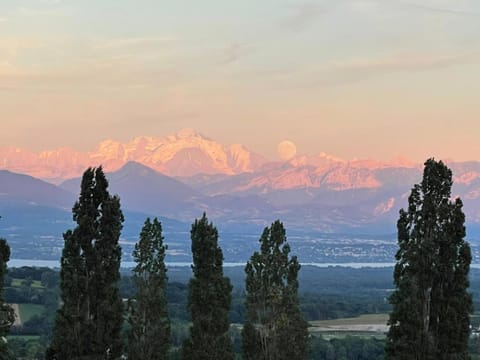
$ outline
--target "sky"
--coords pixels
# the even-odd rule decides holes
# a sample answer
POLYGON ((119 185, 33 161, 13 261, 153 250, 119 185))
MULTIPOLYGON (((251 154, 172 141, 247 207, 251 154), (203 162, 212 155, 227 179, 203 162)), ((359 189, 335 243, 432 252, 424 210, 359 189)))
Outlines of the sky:
POLYGON ((12 0, 0 2, 0 146, 24 147, 37 151, 67 146, 79 150, 91 150, 103 139, 127 141, 136 136, 166 136, 188 127, 226 145, 240 143, 268 157, 275 157, 278 142, 287 139, 296 144, 298 153, 313 154, 324 152, 343 158, 369 158, 385 160, 401 156, 417 161, 433 156, 440 159, 480 160, 480 0, 335 0, 316 1, 272 0, 174 0, 12 0))

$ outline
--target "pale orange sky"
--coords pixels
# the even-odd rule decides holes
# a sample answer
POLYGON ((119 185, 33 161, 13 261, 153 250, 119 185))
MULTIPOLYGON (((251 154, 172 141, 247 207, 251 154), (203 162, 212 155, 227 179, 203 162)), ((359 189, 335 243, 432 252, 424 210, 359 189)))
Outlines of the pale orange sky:
POLYGON ((14 146, 40 150, 66 146, 81 150, 92 150, 98 142, 107 138, 124 141, 139 135, 165 136, 188 126, 224 144, 240 143, 271 158, 275 157, 277 145, 283 139, 293 140, 299 153, 325 152, 344 158, 374 158, 387 160, 399 154, 419 162, 430 156, 460 160, 480 160, 480 7, 478 0, 397 0, 253 1, 196 1, 60 0, 22 0, 0 2, 0 146, 14 146))

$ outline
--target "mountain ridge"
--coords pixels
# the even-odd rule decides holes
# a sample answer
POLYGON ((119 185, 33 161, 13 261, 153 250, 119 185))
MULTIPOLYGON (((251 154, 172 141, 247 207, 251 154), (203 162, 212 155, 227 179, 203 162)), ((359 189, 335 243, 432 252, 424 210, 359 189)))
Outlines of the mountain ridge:
MULTIPOLYGON (((287 180, 298 167, 288 163, 273 163, 265 165, 255 172, 235 175, 199 175, 183 178, 165 175, 142 164, 130 161, 114 172, 106 172, 110 193, 119 195, 123 212, 136 215, 132 220, 127 216, 122 238, 122 245, 125 257, 129 254, 146 215, 177 221, 178 229, 170 229, 169 248, 174 258, 189 262, 188 251, 189 247, 188 234, 191 221, 205 212, 221 231, 229 245, 225 250, 229 259, 247 259, 262 229, 276 219, 281 219, 302 248, 298 248, 304 258, 317 261, 319 254, 327 259, 332 255, 350 259, 361 255, 367 258, 374 252, 379 259, 393 258, 395 251, 395 223, 398 218, 398 209, 407 207, 407 200, 411 187, 422 179, 421 168, 396 167, 368 168, 346 162, 336 163, 331 172, 359 171, 359 175, 354 173, 347 181, 359 177, 375 179, 374 186, 344 187, 330 181, 331 177, 315 174, 316 166, 302 164, 300 168, 310 183, 292 188, 278 187, 285 173, 287 180), (378 248, 373 245, 370 235, 362 238, 362 234, 383 235, 385 241, 378 248)), ((39 256, 37 249, 41 249, 41 256, 57 258, 61 252, 62 231, 72 226, 71 208, 77 199, 80 188, 80 177, 68 180, 57 186, 27 175, 0 170, 0 212, 4 217, 0 223, 0 229, 15 245, 19 252, 29 252, 30 256, 39 256)), ((454 183, 452 198, 459 196, 463 199, 467 223, 468 239, 480 239, 480 163, 449 163, 458 181, 454 183)), ((480 259, 480 248, 476 244, 472 248, 476 258, 480 259)))
POLYGON ((159 137, 145 136, 136 137, 125 143, 113 140, 105 140, 99 143, 93 151, 81 152, 65 147, 47 151, 35 152, 26 149, 11 147, 0 148, 0 168, 26 174, 58 184, 67 179, 80 176, 87 167, 102 165, 106 171, 116 171, 129 161, 134 161, 140 163, 169 176, 192 176, 200 173, 209 174, 226 174, 230 175, 253 171, 268 161, 264 157, 251 151, 241 144, 226 146, 204 136, 192 129, 183 129, 176 133, 163 138, 159 137), (198 166, 186 166, 195 162, 198 166))
MULTIPOLYGON (((32 176, 55 184, 59 184, 70 178, 78 178, 87 167, 102 165, 107 172, 115 172, 130 162, 139 163, 164 175, 175 178, 209 196, 229 194, 265 194, 271 192, 295 189, 321 189, 336 191, 367 189, 380 189, 397 185, 404 186, 419 181, 422 165, 401 157, 385 162, 372 159, 357 159, 345 160, 323 152, 313 155, 297 155, 287 161, 270 161, 240 144, 227 146, 213 140, 191 129, 183 129, 176 133, 162 138, 150 136, 138 136, 124 143, 113 140, 104 140, 91 152, 80 152, 65 147, 37 153, 24 149, 8 147, 0 149, 0 168, 32 176)), ((468 186, 480 181, 480 162, 459 162, 447 161, 454 173, 456 183, 468 186)), ((477 198, 480 194, 475 189, 464 195, 470 198, 477 198)))

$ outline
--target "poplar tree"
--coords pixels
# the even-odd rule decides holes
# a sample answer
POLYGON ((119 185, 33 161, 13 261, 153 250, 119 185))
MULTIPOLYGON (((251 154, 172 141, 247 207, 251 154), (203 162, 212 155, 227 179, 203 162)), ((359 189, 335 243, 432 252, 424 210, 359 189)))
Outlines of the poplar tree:
POLYGON ((234 358, 231 339, 229 335, 229 325, 228 314, 231 302, 232 287, 229 279, 223 276, 223 256, 222 251, 218 244, 218 231, 208 220, 204 212, 201 219, 194 222, 191 229, 191 245, 193 260, 192 268, 193 276, 189 283, 188 306, 192 319, 192 324, 189 337, 184 344, 183 351, 183 358, 190 360, 230 360, 234 358))
POLYGON ((7 272, 7 263, 10 258, 10 249, 8 244, 6 240, 2 238, 0 241, 0 360, 5 360, 13 358, 11 353, 8 348, 6 337, 12 324, 14 323, 15 319, 15 314, 13 309, 10 305, 6 303, 3 296, 4 282, 4 278, 7 272))
POLYGON ((470 245, 465 240, 465 218, 462 208, 462 201, 458 198, 451 200, 452 172, 443 162, 430 159, 425 162, 422 183, 414 185, 409 197, 407 210, 401 210, 397 225, 399 248, 396 255, 396 264, 394 270, 394 283, 396 287, 390 298, 393 308, 388 322, 390 326, 387 337, 386 352, 386 359, 469 359, 467 348, 469 333, 469 314, 472 310, 472 297, 467 291, 469 285, 468 276, 471 259, 470 245))
POLYGON ((118 242, 123 220, 119 198, 109 194, 107 180, 101 167, 87 169, 82 178, 80 196, 73 208, 73 219, 78 225, 72 230, 68 230, 64 235, 64 247, 61 260, 60 284, 62 305, 57 312, 51 346, 47 350, 47 359, 117 359, 121 354, 122 348, 120 338, 120 331, 123 319, 123 306, 118 287, 121 252, 118 242))
POLYGON ((246 359, 253 360, 287 360, 305 359, 308 352, 308 338, 307 323, 302 316, 299 304, 298 291, 298 274, 300 267, 296 256, 289 257, 290 249, 283 224, 278 219, 271 226, 264 229, 260 239, 261 249, 253 254, 245 266, 246 278, 246 319, 242 332, 243 352, 246 359))
POLYGON ((135 246, 133 255, 136 265, 133 271, 133 278, 136 288, 136 295, 130 301, 128 321, 130 325, 128 336, 128 360, 162 360, 167 358, 170 336, 170 323, 167 306, 167 270, 164 262, 166 247, 163 243, 162 229, 161 224, 156 217, 152 222, 147 218, 141 231, 139 241, 135 246))

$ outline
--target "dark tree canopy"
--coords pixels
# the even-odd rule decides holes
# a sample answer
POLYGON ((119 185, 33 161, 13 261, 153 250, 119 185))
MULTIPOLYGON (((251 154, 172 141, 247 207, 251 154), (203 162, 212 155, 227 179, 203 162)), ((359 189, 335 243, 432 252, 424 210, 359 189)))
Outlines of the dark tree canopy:
POLYGON ((200 220, 195 220, 191 230, 191 241, 193 261, 193 277, 189 283, 188 306, 192 319, 192 325, 190 329, 190 336, 184 344, 183 353, 184 359, 205 360, 229 360, 233 359, 232 341, 229 335, 229 327, 228 312, 230 307, 232 287, 228 278, 223 276, 223 256, 222 251, 218 245, 218 231, 208 220, 204 213, 200 220))
POLYGON ((430 159, 425 162, 422 183, 414 185, 410 195, 408 209, 401 210, 397 225, 399 250, 396 255, 396 263, 394 271, 394 281, 396 288, 389 300, 393 307, 389 321, 390 329, 387 336, 386 359, 468 359, 467 346, 469 334, 469 314, 472 310, 472 297, 467 291, 469 285, 468 276, 471 259, 470 245, 465 241, 465 218, 462 208, 462 201, 458 198, 451 202, 452 172, 443 162, 430 159))
POLYGON ((308 352, 308 338, 307 323, 303 318, 300 310, 298 294, 298 274, 300 267, 296 257, 289 257, 290 249, 283 224, 277 220, 269 227, 265 228, 260 239, 261 247, 260 252, 255 252, 245 266, 247 299, 246 304, 246 319, 242 334, 244 355, 246 359, 259 360, 295 360, 305 359, 308 352))
POLYGON ((163 243, 162 229, 161 224, 156 217, 152 222, 148 217, 141 231, 139 240, 135 246, 133 254, 136 265, 133 271, 133 278, 136 288, 136 294, 129 302, 129 315, 128 320, 130 327, 128 334, 128 360, 162 360, 167 358, 170 338, 170 323, 167 306, 167 270, 164 262, 166 247, 163 243))
POLYGON ((7 273, 7 263, 10 258, 10 248, 5 239, 0 238, 0 360, 12 359, 13 358, 8 348, 7 343, 3 340, 8 334, 9 330, 11 326, 15 320, 15 316, 14 311, 11 306, 6 303, 3 296, 4 282, 4 278, 7 273))
POLYGON ((64 234, 64 246, 61 262, 61 290, 62 306, 57 312, 52 343, 47 352, 47 359, 117 359, 121 353, 120 331, 122 323, 123 306, 118 287, 121 250, 118 244, 123 218, 118 197, 109 195, 108 183, 101 167, 87 169, 83 175, 80 196, 73 208, 73 219, 78 225, 64 234))

